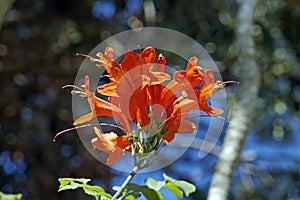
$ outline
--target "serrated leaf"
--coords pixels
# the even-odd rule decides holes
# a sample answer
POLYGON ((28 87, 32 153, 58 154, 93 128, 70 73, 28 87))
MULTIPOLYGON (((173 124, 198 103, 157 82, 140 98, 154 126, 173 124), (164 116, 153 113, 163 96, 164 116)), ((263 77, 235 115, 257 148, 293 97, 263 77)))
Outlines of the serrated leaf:
POLYGON ((87 184, 83 184, 82 187, 85 193, 92 196, 97 197, 101 197, 103 199, 106 197, 108 199, 112 197, 112 195, 108 193, 106 193, 104 189, 102 187, 98 186, 92 186, 87 184))
POLYGON ((168 189, 174 194, 178 197, 181 198, 183 198, 183 194, 182 192, 177 185, 171 182, 166 182, 165 187, 168 189))
POLYGON ((157 191, 161 189, 161 188, 165 186, 165 181, 156 181, 155 179, 151 178, 147 178, 145 181, 146 185, 150 188, 157 191))
POLYGON ((69 183, 73 182, 82 183, 80 184, 85 184, 89 182, 90 180, 91 179, 81 178, 59 178, 58 180, 60 183, 60 187, 62 187, 69 184, 69 183))
POLYGON ((85 184, 83 184, 82 187, 85 193, 92 196, 99 196, 103 193, 105 193, 104 189, 98 186, 93 186, 85 184))
POLYGON ((69 182, 69 184, 65 185, 64 186, 59 188, 58 192, 66 190, 73 190, 78 188, 82 186, 82 184, 74 182, 69 182))
POLYGON ((170 177, 165 174, 163 174, 163 176, 165 180, 173 183, 177 186, 182 189, 186 197, 187 195, 187 198, 190 194, 196 191, 196 187, 192 184, 186 181, 181 180, 177 180, 170 177))
POLYGON ((21 200, 22 198, 22 194, 6 194, 2 192, 0 192, 0 199, 3 200, 21 200))

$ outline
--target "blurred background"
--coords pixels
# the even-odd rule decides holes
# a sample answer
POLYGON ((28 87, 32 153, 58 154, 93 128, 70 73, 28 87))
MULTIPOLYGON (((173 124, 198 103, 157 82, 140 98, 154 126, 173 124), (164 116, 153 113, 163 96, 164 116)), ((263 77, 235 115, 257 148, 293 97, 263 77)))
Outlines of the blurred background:
MULTIPOLYGON (((78 69, 83 59, 75 56, 76 52, 87 53, 103 40, 122 31, 143 26, 157 26, 173 29, 191 37, 200 43, 216 62, 224 80, 239 80, 231 72, 231 68, 239 52, 235 39, 236 14, 239 7, 238 2, 231 0, 224 1, 214 0, 169 1, 146 0, 41 0, 16 0, 8 11, 0 31, 0 144, 0 191, 7 193, 22 193, 24 199, 89 199, 81 190, 57 193, 59 177, 81 177, 92 178, 94 184, 99 184, 110 192, 112 185, 121 184, 127 174, 112 170, 96 160, 86 150, 75 132, 68 133, 61 137, 54 143, 52 139, 56 133, 72 126, 71 91, 60 89, 63 85, 73 83, 78 69)), ((300 67, 299 63, 300 49, 300 3, 296 0, 259 1, 254 13, 254 25, 251 32, 256 42, 256 58, 262 72, 261 87, 254 125, 248 136, 238 169, 235 174, 230 199, 300 199, 300 119, 299 115, 300 95, 300 67)), ((189 199, 205 199, 217 159, 216 154, 211 154, 200 160, 197 149, 191 149, 179 160, 162 171, 175 178, 180 178, 195 183, 198 192, 189 199)), ((162 170, 151 174, 138 175, 133 182, 142 183, 145 177, 151 176, 160 179, 162 170)), ((228 88, 229 116, 235 114, 230 112, 230 103, 234 98, 234 88, 228 88)))

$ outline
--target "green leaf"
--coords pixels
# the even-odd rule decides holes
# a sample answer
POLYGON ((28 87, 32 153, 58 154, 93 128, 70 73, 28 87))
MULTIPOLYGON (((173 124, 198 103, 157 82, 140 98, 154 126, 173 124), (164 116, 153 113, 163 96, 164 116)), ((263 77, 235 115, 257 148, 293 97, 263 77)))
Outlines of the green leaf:
POLYGON ((85 184, 83 184, 82 187, 85 193, 92 196, 100 196, 100 194, 105 192, 104 189, 98 186, 93 186, 85 184))
POLYGON ((134 200, 141 196, 140 192, 133 192, 129 193, 122 197, 125 197, 126 199, 127 200, 134 200))
POLYGON ((78 188, 82 186, 82 184, 75 182, 70 182, 69 184, 62 186, 64 187, 59 187, 59 188, 58 192, 66 190, 73 190, 78 188))
POLYGON ((176 180, 170 177, 165 174, 163 174, 163 176, 165 180, 173 183, 177 186, 182 189, 186 197, 187 195, 187 198, 190 194, 196 191, 196 187, 192 184, 186 181, 180 180, 176 180))
POLYGON ((155 190, 151 189, 147 186, 142 186, 141 189, 143 190, 141 190, 146 199, 151 200, 161 200, 162 198, 162 194, 159 192, 155 190))
POLYGON ((21 200, 22 198, 22 194, 6 194, 0 191, 0 199, 3 200, 21 200))
POLYGON ((136 193, 142 192, 142 193, 146 199, 151 200, 161 200, 162 198, 162 194, 159 192, 152 189, 147 186, 144 185, 142 186, 132 183, 128 184, 127 188, 130 192, 131 190, 136 193))
POLYGON ((73 190, 81 187, 87 195, 93 196, 98 200, 100 196, 101 198, 101 200, 108 200, 112 198, 112 195, 108 193, 107 194, 103 188, 99 186, 94 186, 86 184, 90 181, 90 179, 80 178, 60 178, 58 179, 60 183, 60 184, 58 192, 65 190, 73 190))
POLYGON ((85 193, 92 196, 96 197, 100 197, 104 198, 105 197, 110 198, 113 196, 110 194, 105 192, 105 191, 102 187, 98 186, 92 186, 87 184, 83 184, 82 187, 85 193))
POLYGON ((60 183, 59 189, 60 188, 64 186, 69 184, 70 183, 75 182, 83 184, 85 184, 90 181, 90 179, 82 178, 59 178, 58 180, 60 183))
POLYGON ((147 178, 145 181, 146 185, 150 188, 157 191, 161 189, 161 188, 165 186, 165 182, 163 181, 156 181, 155 179, 151 178, 147 178))
POLYGON ((178 197, 181 198, 183 198, 183 194, 182 192, 177 185, 171 182, 166 182, 165 187, 168 189, 174 194, 178 197))

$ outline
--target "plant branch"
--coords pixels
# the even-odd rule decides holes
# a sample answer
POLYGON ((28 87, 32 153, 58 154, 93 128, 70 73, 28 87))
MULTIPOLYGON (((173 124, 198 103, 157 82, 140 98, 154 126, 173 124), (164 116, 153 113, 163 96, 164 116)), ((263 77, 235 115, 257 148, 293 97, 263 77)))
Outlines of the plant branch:
POLYGON ((111 200, 115 200, 119 197, 122 192, 130 182, 136 174, 139 169, 139 167, 137 166, 135 166, 130 174, 123 183, 119 189, 114 195, 111 200))

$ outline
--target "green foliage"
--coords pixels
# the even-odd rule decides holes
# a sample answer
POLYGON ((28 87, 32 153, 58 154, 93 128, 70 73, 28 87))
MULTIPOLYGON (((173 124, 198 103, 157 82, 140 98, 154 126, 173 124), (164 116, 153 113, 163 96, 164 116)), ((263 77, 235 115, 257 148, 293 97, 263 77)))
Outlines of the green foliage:
POLYGON ((111 199, 112 196, 108 193, 106 193, 104 189, 99 186, 94 186, 87 184, 90 180, 91 179, 79 178, 60 178, 58 179, 60 183, 60 184, 58 192, 66 190, 73 190, 78 188, 82 188, 86 194, 91 196, 95 197, 96 200, 99 200, 99 198, 102 200, 107 200, 111 199))
POLYGON ((132 183, 131 183, 125 188, 127 189, 123 192, 123 196, 127 199, 127 192, 130 191, 130 193, 139 194, 137 193, 142 193, 146 199, 156 200, 160 200, 162 199, 162 195, 161 193, 157 191, 152 189, 145 185, 139 185, 132 183), (124 195, 125 193, 125 197, 124 195))
MULTIPOLYGON (((162 181, 158 181, 152 178, 147 178, 145 181, 145 185, 139 185, 131 183, 127 185, 127 186, 123 192, 122 196, 122 200, 123 199, 129 200, 136 199, 142 195, 147 199, 150 200, 161 200, 163 196, 159 190, 164 187, 171 191, 173 194, 182 199, 183 198, 183 194, 187 197, 192 193, 196 191, 196 187, 192 184, 185 181, 180 180, 176 180, 164 174, 163 173, 164 180, 162 181)), ((118 190, 121 188, 116 186, 112 189, 116 190, 118 190)))
POLYGON ((165 180, 165 182, 168 182, 173 183, 182 190, 183 190, 184 193, 187 197, 192 193, 196 191, 196 187, 192 184, 185 181, 180 180, 176 180, 172 178, 167 176, 168 175, 163 174, 163 176, 165 180))
POLYGON ((0 199, 3 200, 21 200, 22 198, 22 194, 6 194, 0 191, 0 199))
MULTIPOLYGON (((163 174, 164 180, 158 181, 152 178, 147 178, 145 181, 145 185, 140 185, 132 183, 129 183, 122 192, 122 196, 117 199, 121 199, 132 200, 137 199, 143 195, 147 200, 162 200, 163 196, 159 190, 165 187, 175 195, 182 199, 184 194, 187 197, 192 193, 196 191, 196 187, 192 184, 185 181, 173 179, 165 174, 163 174)), ((87 184, 91 179, 79 178, 59 178, 60 185, 58 191, 73 190, 78 188, 82 188, 86 194, 94 197, 98 200, 99 198, 102 200, 108 200, 112 198, 111 194, 105 192, 104 189, 98 186, 94 186, 87 184)), ((122 188, 118 186, 114 186, 112 190, 118 191, 122 188)))

